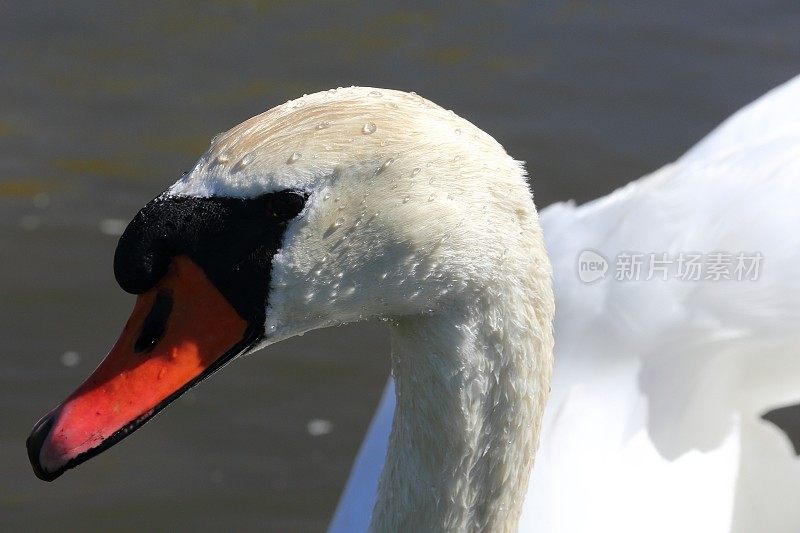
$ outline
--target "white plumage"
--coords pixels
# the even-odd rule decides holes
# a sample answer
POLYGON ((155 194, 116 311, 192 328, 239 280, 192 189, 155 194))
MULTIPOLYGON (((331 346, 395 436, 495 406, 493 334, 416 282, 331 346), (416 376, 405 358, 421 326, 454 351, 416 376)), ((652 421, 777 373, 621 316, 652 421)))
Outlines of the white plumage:
MULTIPOLYGON (((582 206, 561 202, 542 211, 541 222, 554 272, 557 314, 555 324, 556 360, 551 397, 545 413, 541 443, 520 524, 520 531, 545 532, 790 532, 800 530, 800 464, 785 433, 760 417, 772 409, 800 402, 800 282, 795 274, 800 255, 800 76, 738 112, 677 161, 601 199, 582 206), (734 266, 738 253, 762 256, 757 280, 678 280, 678 257, 701 253, 707 259, 717 252, 731 253, 734 266), (672 261, 662 280, 617 281, 614 268, 620 254, 665 257, 672 261), (579 281, 577 260, 583 249, 597 252, 610 263, 605 278, 589 284, 579 281)), ((331 532, 367 530, 395 403, 390 382, 357 458, 331 526, 331 532)))
POLYGON ((794 531, 800 529, 800 467, 785 433, 760 417, 767 411, 800 401, 799 356, 800 282, 793 276, 800 254, 800 81, 798 77, 742 110, 676 162, 601 199, 579 207, 567 202, 550 206, 541 213, 542 235, 521 167, 491 137, 464 120, 415 95, 360 87, 309 95, 266 112, 219 136, 191 172, 172 187, 170 194, 248 196, 290 188, 310 194, 304 213, 289 225, 281 250, 273 261, 264 345, 320 327, 376 317, 390 320, 397 394, 390 382, 357 459, 330 531, 399 530, 513 530, 521 512, 520 530, 539 532, 705 532, 794 531), (556 304, 556 365, 550 402, 543 414, 550 369, 552 298, 545 246, 552 261, 556 304), (606 264, 605 276, 588 283, 578 272, 581 255, 606 264), (688 256, 702 257, 700 278, 681 279, 688 256), (616 269, 635 256, 641 262, 638 280, 616 269), (527 481, 542 418, 541 446, 529 487, 527 481), (737 272, 742 257, 758 258, 757 271, 737 272), (712 263, 728 267, 714 276, 712 263))

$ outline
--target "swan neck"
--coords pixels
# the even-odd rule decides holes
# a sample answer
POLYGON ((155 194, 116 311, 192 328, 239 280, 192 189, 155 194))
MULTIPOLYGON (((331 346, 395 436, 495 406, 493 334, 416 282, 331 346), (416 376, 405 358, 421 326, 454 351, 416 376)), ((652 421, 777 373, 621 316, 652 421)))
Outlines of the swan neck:
MULTIPOLYGON (((552 340, 547 309, 536 309, 537 303, 526 296, 493 299, 488 291, 485 295, 472 296, 470 303, 399 320, 392 326, 392 370, 396 384, 396 407, 386 464, 382 475, 371 530, 376 531, 515 531, 525 494, 537 444, 543 409, 549 389, 552 340)), ((494 294, 510 294, 500 289, 494 294)))

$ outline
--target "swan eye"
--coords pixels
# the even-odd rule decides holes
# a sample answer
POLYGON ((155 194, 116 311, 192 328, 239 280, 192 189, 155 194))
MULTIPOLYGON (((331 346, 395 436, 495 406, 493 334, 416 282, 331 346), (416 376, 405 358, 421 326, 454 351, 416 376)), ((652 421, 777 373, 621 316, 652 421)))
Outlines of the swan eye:
POLYGON ((294 191, 282 191, 270 195, 269 206, 273 216, 287 220, 295 217, 301 212, 307 199, 307 195, 294 191))

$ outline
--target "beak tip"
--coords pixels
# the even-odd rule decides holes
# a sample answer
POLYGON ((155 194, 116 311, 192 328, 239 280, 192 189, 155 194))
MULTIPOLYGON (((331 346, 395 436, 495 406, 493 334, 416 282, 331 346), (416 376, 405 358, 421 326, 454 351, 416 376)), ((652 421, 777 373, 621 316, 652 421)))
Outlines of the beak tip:
POLYGON ((54 424, 56 417, 56 409, 43 417, 36 423, 26 441, 28 456, 35 474, 39 479, 50 482, 56 479, 63 473, 63 469, 59 469, 55 471, 49 471, 42 465, 41 458, 43 448, 54 424))

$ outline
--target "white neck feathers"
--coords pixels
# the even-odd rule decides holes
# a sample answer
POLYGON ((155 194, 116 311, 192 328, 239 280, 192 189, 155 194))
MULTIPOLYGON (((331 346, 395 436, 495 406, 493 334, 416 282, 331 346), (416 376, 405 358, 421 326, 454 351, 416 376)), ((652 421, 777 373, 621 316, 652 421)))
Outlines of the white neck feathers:
POLYGON ((396 382, 397 405, 386 464, 381 480, 371 528, 375 531, 515 531, 537 447, 542 414, 549 391, 553 339, 550 326, 553 310, 549 265, 532 263, 515 277, 512 268, 500 273, 496 285, 463 292, 459 300, 429 315, 418 315, 397 320, 392 327, 392 369, 396 382))

